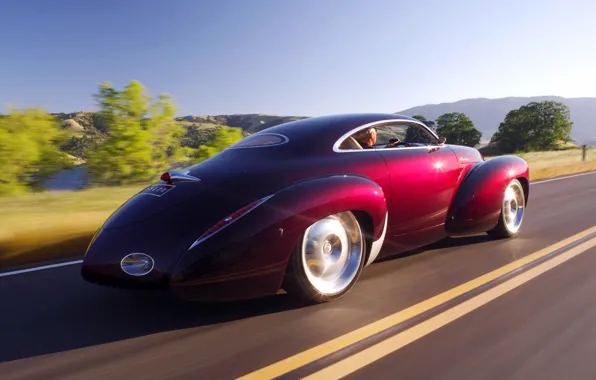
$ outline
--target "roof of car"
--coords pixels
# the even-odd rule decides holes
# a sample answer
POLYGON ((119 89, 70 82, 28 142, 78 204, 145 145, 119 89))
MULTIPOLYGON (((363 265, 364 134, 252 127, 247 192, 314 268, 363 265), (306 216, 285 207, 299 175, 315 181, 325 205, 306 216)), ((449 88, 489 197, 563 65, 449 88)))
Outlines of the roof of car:
POLYGON ((276 147, 291 155, 295 154, 299 156, 317 154, 332 153, 334 144, 344 135, 356 128, 375 122, 395 120, 413 121, 420 124, 420 121, 408 116, 398 114, 384 113, 352 113, 313 117, 285 123, 272 127, 263 130, 253 136, 271 133, 280 134, 287 137, 286 143, 270 145, 276 147))
POLYGON ((360 126, 379 121, 388 120, 406 120, 420 122, 417 120, 405 115, 385 113, 355 113, 351 114, 343 114, 313 117, 290 122, 268 128, 262 131, 268 133, 278 133, 287 136, 291 140, 296 138, 317 136, 323 139, 330 138, 334 141, 351 130, 360 126))

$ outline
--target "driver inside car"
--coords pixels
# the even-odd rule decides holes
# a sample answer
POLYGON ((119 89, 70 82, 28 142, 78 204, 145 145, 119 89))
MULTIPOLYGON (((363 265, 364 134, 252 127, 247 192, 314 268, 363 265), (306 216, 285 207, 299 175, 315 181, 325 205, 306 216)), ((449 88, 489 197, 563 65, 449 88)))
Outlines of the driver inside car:
MULTIPOLYGON (((375 144, 377 140, 377 133, 376 128, 368 128, 358 133, 354 136, 355 140, 361 145, 363 149, 371 149, 375 148, 375 144)), ((397 146, 401 142, 396 138, 392 138, 388 144, 383 148, 392 148, 397 146)))
POLYGON ((364 130, 357 133, 353 138, 361 145, 363 149, 370 149, 374 148, 374 144, 376 143, 377 137, 377 133, 375 128, 369 128, 364 130))

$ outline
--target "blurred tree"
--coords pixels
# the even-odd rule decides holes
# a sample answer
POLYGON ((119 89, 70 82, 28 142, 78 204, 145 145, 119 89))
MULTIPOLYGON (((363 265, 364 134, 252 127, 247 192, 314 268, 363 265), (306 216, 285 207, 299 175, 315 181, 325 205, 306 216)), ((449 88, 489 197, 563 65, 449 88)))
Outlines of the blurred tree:
POLYGON ((69 136, 67 132, 63 130, 57 120, 40 108, 27 108, 23 110, 9 109, 9 114, 0 116, 0 171, 2 175, 0 179, 0 195, 14 194, 26 191, 37 186, 40 182, 56 172, 68 166, 69 162, 67 156, 59 150, 59 146, 64 143, 69 136))
POLYGON ((137 81, 132 81, 121 91, 116 90, 108 83, 102 83, 96 96, 100 110, 95 116, 98 122, 105 126, 108 139, 90 152, 88 163, 92 182, 109 185, 120 185, 130 183, 149 181, 161 169, 178 159, 181 153, 180 140, 186 130, 174 120, 176 109, 170 96, 162 94, 154 104, 146 93, 144 86, 137 81))
POLYGON ((507 152, 550 150, 554 148, 559 144, 571 141, 571 132, 573 124, 570 120, 570 110, 564 103, 551 101, 544 101, 540 102, 533 102, 511 111, 506 115, 505 119, 499 126, 497 132, 491 137, 491 143, 495 143, 502 151, 507 152))
POLYGON ((207 144, 199 146, 199 147, 195 152, 194 157, 200 162, 204 161, 214 156, 220 152, 244 138, 242 129, 238 128, 234 128, 226 126, 222 126, 213 134, 210 140, 207 144))
POLYGON ((80 158, 85 160, 89 158, 87 153, 93 150, 93 149, 105 141, 105 139, 102 135, 98 134, 88 134, 90 135, 77 136, 73 136, 60 147, 61 150, 77 158, 80 158))
POLYGON ((473 147, 479 143, 483 133, 476 129, 470 118, 464 113, 453 112, 443 114, 436 119, 436 131, 439 136, 446 138, 448 144, 463 145, 473 147))

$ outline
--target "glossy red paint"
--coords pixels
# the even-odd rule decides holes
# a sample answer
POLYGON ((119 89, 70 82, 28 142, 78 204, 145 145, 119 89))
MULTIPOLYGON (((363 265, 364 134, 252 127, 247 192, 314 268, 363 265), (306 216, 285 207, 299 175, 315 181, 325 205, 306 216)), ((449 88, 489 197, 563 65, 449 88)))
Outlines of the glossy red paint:
POLYGON ((372 234, 373 238, 380 236, 387 210, 382 190, 370 180, 356 176, 330 176, 300 183, 282 190, 250 213, 238 220, 232 228, 226 229, 184 254, 173 272, 172 279, 172 291, 182 297, 204 300, 249 298, 275 293, 282 284, 289 255, 300 236, 307 227, 324 216, 345 210, 363 210, 361 221, 372 229, 378 226, 372 234), (334 194, 333 198, 328 197, 330 193, 334 194))
POLYGON ((327 215, 347 210, 355 213, 367 237, 368 253, 373 242, 384 243, 380 257, 423 246, 451 234, 487 230, 496 224, 502 192, 509 178, 518 177, 527 182, 527 164, 518 157, 503 157, 485 162, 476 149, 447 145, 440 145, 338 152, 333 149, 334 143, 350 130, 370 123, 388 120, 418 122, 408 117, 389 114, 359 114, 311 118, 270 128, 254 136, 270 135, 255 141, 272 142, 270 146, 246 148, 247 143, 226 150, 208 160, 190 168, 177 177, 192 176, 193 182, 158 183, 135 195, 109 218, 92 241, 84 259, 82 274, 87 281, 114 286, 163 288, 183 298, 206 300, 227 300, 258 297, 277 292, 283 283, 288 260, 301 235, 308 226, 327 215), (123 257, 132 252, 148 253, 156 262, 153 271, 143 276, 130 276, 119 267, 123 257), (226 222, 227 218, 260 199, 265 201, 247 213, 226 222), (212 234, 206 232, 218 225, 224 227, 212 234), (200 236, 210 235, 207 239, 197 242, 200 236))
POLYGON ((497 224, 505 190, 510 181, 514 179, 519 179, 523 186, 526 194, 526 204, 529 197, 529 168, 525 161, 519 157, 513 156, 500 156, 475 164, 470 170, 459 187, 451 208, 446 226, 447 233, 451 235, 473 234, 487 231, 497 224))
POLYGON ((380 150, 379 154, 385 159, 389 172, 391 186, 390 195, 390 226, 388 231, 389 239, 394 241, 390 248, 394 251, 403 251, 428 244, 446 236, 443 225, 454 194, 461 169, 454 153, 449 146, 441 146, 430 149, 423 147, 385 150, 380 150))
POLYGON ((459 162, 460 166, 465 167, 475 163, 484 161, 483 157, 478 150, 470 147, 454 145, 448 145, 454 152, 459 162))

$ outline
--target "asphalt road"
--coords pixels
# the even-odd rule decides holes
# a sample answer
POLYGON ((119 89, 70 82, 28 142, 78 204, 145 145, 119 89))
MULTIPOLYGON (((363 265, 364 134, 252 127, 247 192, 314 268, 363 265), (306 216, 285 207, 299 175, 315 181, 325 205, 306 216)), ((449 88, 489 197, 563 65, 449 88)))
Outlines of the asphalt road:
MULTIPOLYGON (((596 225, 596 174, 533 185, 522 237, 510 240, 492 241, 483 236, 449 240, 410 255, 381 262, 368 267, 359 283, 347 297, 329 304, 305 307, 291 302, 283 295, 255 301, 214 305, 185 304, 157 294, 107 289, 82 282, 77 265, 4 277, 0 277, 0 374, 2 380, 23 379, 160 379, 232 379, 267 366, 412 306, 596 225)), ((529 379, 596 378, 596 360, 591 360, 596 349, 596 276, 592 275, 596 262, 596 248, 592 248, 480 307, 349 374, 350 379, 386 378, 457 379, 529 379)), ((288 373, 284 378, 300 378, 341 360, 354 364, 357 357, 349 357, 375 345, 382 337, 372 338, 288 373)), ((418 316, 413 325, 430 316, 418 316)))

